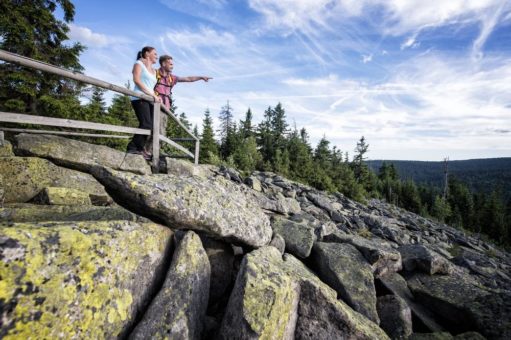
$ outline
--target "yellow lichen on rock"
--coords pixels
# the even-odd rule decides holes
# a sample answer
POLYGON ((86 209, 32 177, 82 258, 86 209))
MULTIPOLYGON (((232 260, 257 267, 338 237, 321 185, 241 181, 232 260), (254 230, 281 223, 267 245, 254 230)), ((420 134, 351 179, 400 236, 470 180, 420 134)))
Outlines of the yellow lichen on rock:
POLYGON ((38 337, 36 338, 91 338, 98 339, 118 336, 133 318, 141 298, 132 295, 138 285, 151 285, 146 279, 155 275, 154 270, 161 262, 172 233, 167 228, 151 223, 140 224, 124 221, 102 222, 70 222, 35 224, 16 224, 0 228, 1 257, 0 274, 0 299, 6 308, 2 311, 3 330, 6 339, 38 337), (145 282, 136 277, 138 270, 152 270, 151 275, 144 275, 145 282))

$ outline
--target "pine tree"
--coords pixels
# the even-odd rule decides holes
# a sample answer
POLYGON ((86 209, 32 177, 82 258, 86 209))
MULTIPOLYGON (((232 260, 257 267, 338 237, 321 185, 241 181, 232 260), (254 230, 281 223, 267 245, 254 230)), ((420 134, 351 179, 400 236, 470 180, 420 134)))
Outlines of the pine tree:
POLYGON ((244 120, 240 121, 240 134, 243 139, 245 139, 254 135, 254 133, 252 125, 252 118, 253 116, 250 108, 249 108, 246 113, 245 118, 244 120))
MULTIPOLYGON (((67 35, 69 31, 68 23, 72 22, 75 14, 74 4, 67 0, 27 0, 11 1, 0 1, 0 38, 0 48, 18 54, 78 72, 84 70, 79 61, 79 55, 85 48, 79 43, 69 44, 67 35), (57 19, 54 14, 61 10, 63 14, 63 22, 57 19)), ((65 117, 69 117, 76 108, 75 101, 81 87, 76 82, 57 76, 26 68, 10 63, 0 63, 0 110, 65 117), (66 105, 62 107, 54 101, 65 101, 66 105), (69 103, 74 105, 66 108, 69 103)))
POLYGON ((255 170, 257 166, 261 163, 262 157, 257 148, 256 140, 254 136, 249 137, 241 140, 239 145, 234 152, 233 156, 236 166, 239 170, 243 171, 247 174, 249 174, 255 170))
POLYGON ((357 143, 355 150, 355 155, 353 159, 353 169, 355 174, 355 178, 356 178, 358 182, 363 184, 367 180, 367 176, 369 171, 366 164, 364 163, 365 159, 365 155, 368 151, 369 146, 366 142, 363 135, 357 143))
POLYGON ((233 116, 233 110, 228 101, 227 104, 223 107, 219 114, 220 126, 219 132, 220 136, 220 153, 223 159, 227 160, 229 156, 233 155, 236 145, 237 135, 236 137, 237 128, 233 116))
POLYGON ((211 163, 213 158, 218 158, 218 146, 214 136, 213 123, 210 113, 209 109, 206 109, 204 116, 203 123, 201 140, 200 145, 199 161, 202 163, 211 163))

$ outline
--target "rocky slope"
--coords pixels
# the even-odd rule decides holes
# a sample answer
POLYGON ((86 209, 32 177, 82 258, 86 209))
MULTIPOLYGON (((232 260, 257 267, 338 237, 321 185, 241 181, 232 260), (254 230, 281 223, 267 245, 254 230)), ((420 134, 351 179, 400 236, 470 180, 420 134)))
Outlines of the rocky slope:
POLYGON ((232 169, 203 166, 197 167, 187 162, 168 159, 163 162, 165 173, 153 174, 140 156, 129 155, 104 147, 53 136, 21 134, 0 146, 0 281, 0 338, 82 338, 263 339, 511 339, 511 255, 463 232, 418 216, 374 199, 365 206, 340 195, 327 194, 270 173, 257 172, 245 179, 232 169))

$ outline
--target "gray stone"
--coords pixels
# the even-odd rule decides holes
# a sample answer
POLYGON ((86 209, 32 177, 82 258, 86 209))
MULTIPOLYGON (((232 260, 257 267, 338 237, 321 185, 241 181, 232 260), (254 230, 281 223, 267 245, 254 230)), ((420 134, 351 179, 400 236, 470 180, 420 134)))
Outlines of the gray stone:
POLYGON ((373 269, 373 275, 377 278, 391 272, 397 272, 402 270, 401 254, 397 250, 393 249, 391 244, 384 240, 372 239, 367 239, 359 236, 351 235, 344 235, 338 232, 324 237, 325 242, 339 242, 348 243, 354 246, 363 254, 365 258, 371 265, 373 269))
POLYGON ((378 324, 379 320, 376 308, 376 294, 372 269, 360 252, 354 246, 347 244, 327 243, 315 242, 312 255, 319 277, 330 286, 335 289, 339 297, 355 310, 374 322, 378 324))
POLYGON ((351 309, 344 302, 336 300, 336 292, 323 283, 298 260, 291 255, 285 254, 283 258, 275 247, 262 247, 248 254, 244 259, 226 310, 219 333, 219 339, 257 339, 261 338, 276 339, 337 339, 341 338, 376 339, 388 339, 385 333, 375 324, 351 309))
POLYGON ((137 222, 150 222, 149 220, 133 213, 119 206, 104 207, 90 206, 47 206, 35 204, 22 203, 6 204, 7 205, 0 209, 0 222, 33 222, 56 221, 98 221, 123 220, 137 222))
POLYGON ((40 204, 53 205, 92 205, 91 200, 88 193, 75 189, 64 188, 56 187, 45 187, 41 192, 32 199, 32 201, 40 204))
POLYGON ((130 173, 118 171, 106 168, 97 167, 93 172, 96 178, 110 190, 116 194, 116 199, 131 210, 143 212, 147 217, 151 217, 175 229, 187 229, 201 231, 215 238, 231 242, 240 243, 253 247, 259 247, 267 244, 271 241, 272 231, 268 218, 244 190, 242 186, 238 186, 220 177, 205 180, 194 177, 179 177, 172 175, 154 175, 142 176, 130 173))
POLYGON ((376 324, 370 321, 327 293, 325 290, 309 281, 303 281, 300 287, 300 300, 298 308, 298 318, 295 333, 295 339, 299 340, 334 339, 361 339, 374 340, 372 339, 384 340, 389 338, 376 324))
POLYGON ((393 339, 407 339, 412 333, 412 317, 411 310, 403 299, 395 295, 386 295, 377 298, 377 309, 380 320, 380 327, 393 339))
POLYGON ((451 334, 447 332, 435 332, 431 333, 414 333, 407 339, 410 340, 452 340, 453 338, 451 334))
POLYGON ((249 176, 251 177, 247 177, 244 182, 247 186, 256 191, 261 192, 262 190, 261 182, 260 182, 258 178, 254 176, 249 176))
POLYGON ((414 316, 431 332, 442 332, 444 329, 435 319, 431 311, 416 302, 411 292, 408 287, 406 280, 402 276, 397 273, 389 273, 386 275, 380 277, 377 281, 387 290, 391 293, 403 299, 410 308, 414 316))
POLYGON ((47 160, 33 157, 0 157, 0 174, 4 179, 4 192, 5 203, 24 203, 29 201, 33 198, 45 187, 62 187, 80 190, 89 194, 104 196, 108 196, 103 186, 94 179, 91 175, 74 170, 63 168, 55 165, 47 160))
POLYGON ((274 233, 280 234, 285 240, 286 251, 300 258, 307 258, 310 254, 314 242, 316 238, 315 236, 314 229, 308 226, 306 222, 299 223, 280 217, 275 216, 272 220, 272 226, 274 233))
POLYGON ((91 144, 71 139, 53 135, 47 135, 27 134, 23 133, 16 136, 16 146, 15 150, 17 154, 46 158, 57 164, 89 172, 93 167, 98 165, 120 170, 141 174, 151 174, 150 167, 141 155, 129 154, 101 145, 91 144))
POLYGON ((401 255, 404 269, 408 271, 420 270, 431 275, 436 274, 451 274, 454 268, 452 266, 449 261, 422 245, 404 245, 398 248, 401 255))
POLYGON ((173 255, 172 262, 162 287, 139 323, 130 335, 130 339, 168 338, 173 339, 201 339, 204 326, 210 286, 210 266, 206 252, 203 247, 200 239, 194 232, 188 232, 179 243, 173 255))
POLYGON ((245 256, 243 260, 221 324, 218 339, 225 339, 293 339, 297 313, 297 307, 299 296, 299 285, 289 275, 285 275, 281 268, 283 260, 279 252, 275 247, 262 247, 245 256))
POLYGON ((2 304, 0 333, 3 338, 21 339, 38 338, 56 339, 60 338, 69 339, 73 338, 102 339, 125 338, 141 311, 149 303, 160 277, 164 276, 168 265, 166 260, 171 253, 172 233, 168 228, 152 223, 138 223, 123 221, 95 221, 87 222, 14 223, 0 226, 0 263, 2 280, 0 286, 2 304))
POLYGON ((274 247, 277 248, 282 255, 284 254, 286 245, 284 238, 279 234, 278 233, 274 233, 273 237, 269 245, 274 247))
POLYGON ((496 339, 511 339, 511 323, 507 322, 511 319, 511 293, 507 291, 491 291, 481 285, 469 275, 458 273, 449 276, 431 275, 417 273, 407 280, 409 287, 417 301, 426 306, 442 319, 444 324, 449 325, 449 329, 456 333, 476 331, 489 338, 496 339))
POLYGON ((189 161, 185 160, 166 157, 165 159, 166 167, 166 173, 171 174, 178 176, 195 176, 203 178, 208 178, 207 174, 208 170, 199 165, 195 165, 195 164, 189 161))

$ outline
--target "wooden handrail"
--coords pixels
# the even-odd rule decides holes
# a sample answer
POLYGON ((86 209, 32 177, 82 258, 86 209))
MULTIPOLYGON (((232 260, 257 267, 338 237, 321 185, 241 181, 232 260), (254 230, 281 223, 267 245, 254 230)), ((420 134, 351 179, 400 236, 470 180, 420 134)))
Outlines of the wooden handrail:
MULTIPOLYGON (((154 120, 152 131, 152 136, 159 136, 153 140, 153 159, 152 164, 157 172, 159 165, 159 142, 163 141, 182 151, 187 155, 194 159, 194 163, 198 165, 199 138, 192 133, 171 111, 159 103, 155 102, 153 97, 137 92, 85 75, 81 73, 68 70, 46 63, 3 50, 0 50, 0 60, 58 75, 126 95, 137 97, 154 103, 154 120), (193 154, 170 139, 161 134, 159 130, 160 112, 164 113, 171 117, 175 122, 191 136, 191 140, 195 140, 195 154, 193 154)), ((151 131, 149 130, 120 126, 88 122, 73 120, 69 120, 46 117, 0 112, 0 121, 7 122, 22 123, 79 128, 150 135, 151 131)), ((81 133, 71 133, 70 134, 78 135, 81 133)), ((92 134, 86 134, 89 136, 95 136, 92 134)))

